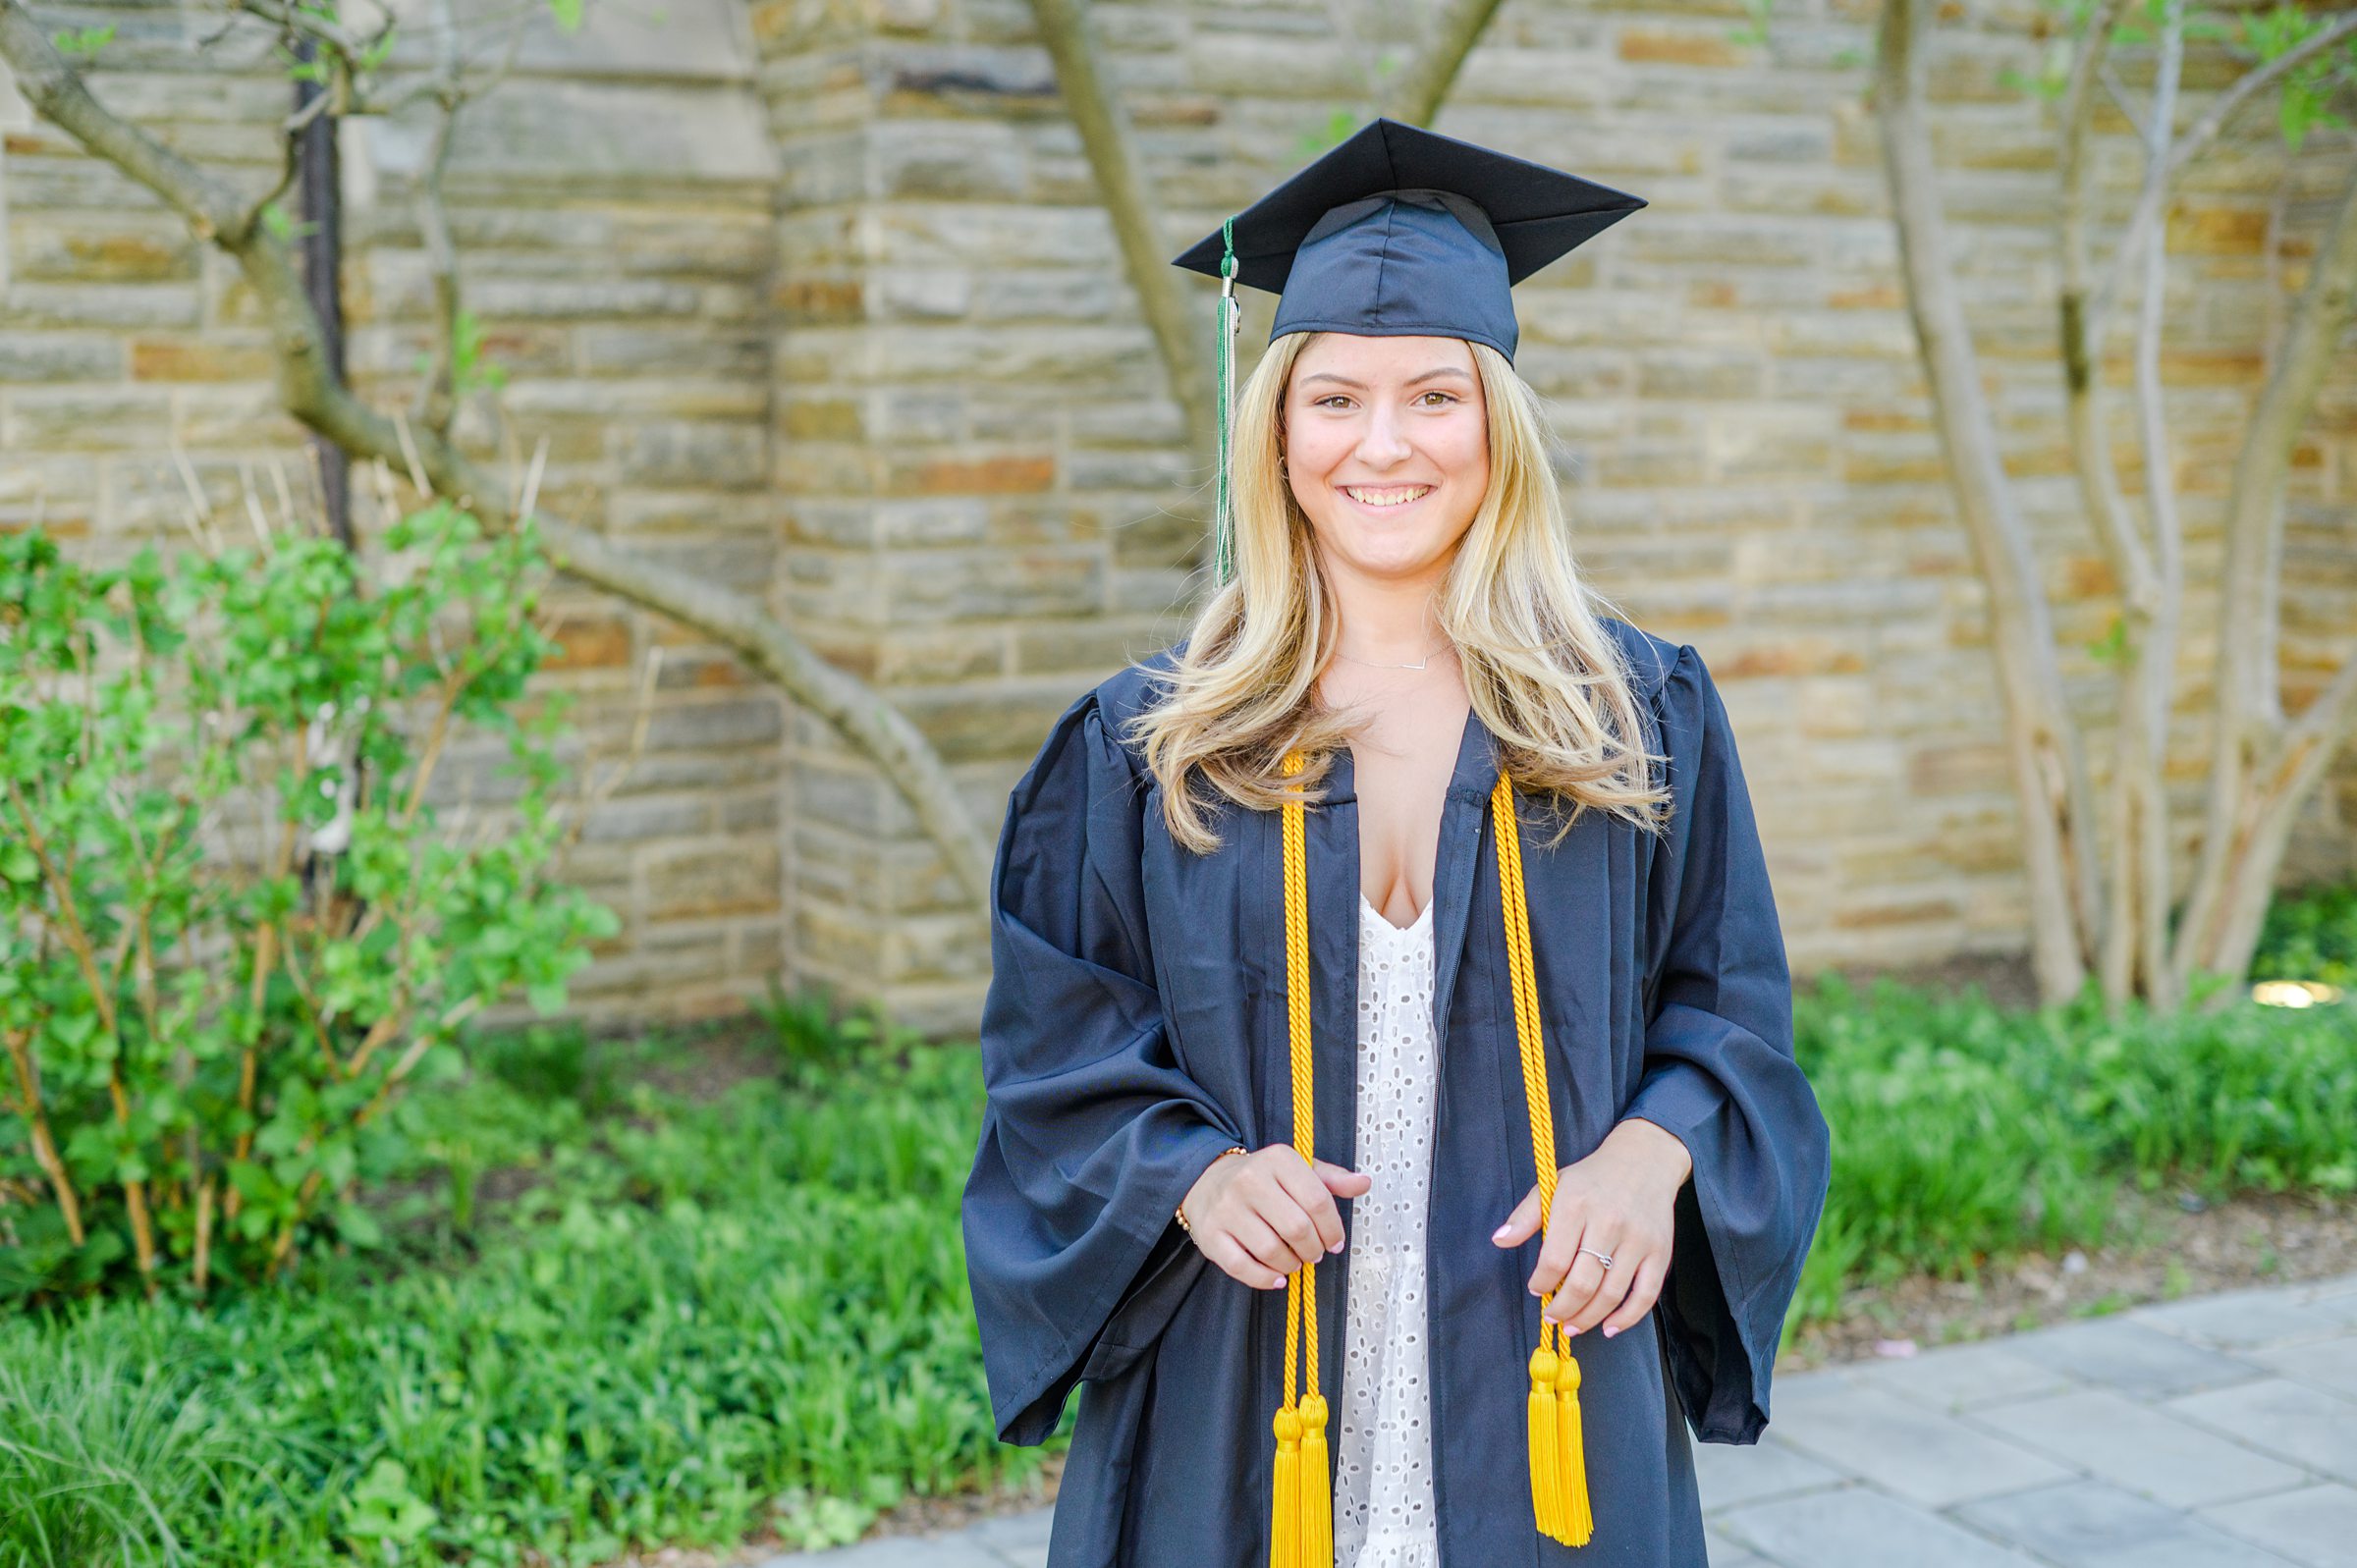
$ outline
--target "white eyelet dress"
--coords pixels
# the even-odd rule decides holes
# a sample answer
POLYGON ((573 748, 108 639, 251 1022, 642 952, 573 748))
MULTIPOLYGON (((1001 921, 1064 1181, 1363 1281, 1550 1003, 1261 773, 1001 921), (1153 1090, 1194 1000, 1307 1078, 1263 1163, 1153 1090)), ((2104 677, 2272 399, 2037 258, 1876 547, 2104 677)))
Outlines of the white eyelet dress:
POLYGON ((1398 928, 1362 894, 1354 1165, 1373 1179, 1369 1193, 1353 1201, 1347 1272, 1346 1333, 1339 1411, 1334 1524, 1337 1568, 1439 1568, 1432 1458, 1425 1231, 1439 1066, 1433 1015, 1434 943, 1431 902, 1410 927, 1398 928))

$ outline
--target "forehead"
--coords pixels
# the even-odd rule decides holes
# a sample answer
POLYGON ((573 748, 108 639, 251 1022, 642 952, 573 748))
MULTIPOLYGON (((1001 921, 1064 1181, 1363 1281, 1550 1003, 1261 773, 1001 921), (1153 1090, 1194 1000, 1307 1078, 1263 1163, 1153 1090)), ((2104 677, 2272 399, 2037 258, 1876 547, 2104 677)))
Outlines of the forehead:
POLYGON ((1370 384, 1380 381, 1402 381, 1438 369, 1453 369, 1473 378, 1476 374, 1472 349, 1465 340, 1452 337, 1414 336, 1371 336, 1328 331, 1319 333, 1301 351, 1293 365, 1292 379, 1296 384, 1313 375, 1331 374, 1370 384))

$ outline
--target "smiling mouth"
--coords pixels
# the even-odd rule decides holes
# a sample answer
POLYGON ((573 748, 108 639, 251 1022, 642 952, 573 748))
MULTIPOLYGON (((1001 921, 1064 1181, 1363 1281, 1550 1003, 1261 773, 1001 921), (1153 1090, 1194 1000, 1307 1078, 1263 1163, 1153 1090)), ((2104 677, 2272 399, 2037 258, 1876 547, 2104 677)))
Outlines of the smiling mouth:
POLYGON ((1421 499, 1436 487, 1429 485, 1374 488, 1349 486, 1339 487, 1349 498, 1366 506, 1380 508, 1405 505, 1421 499))

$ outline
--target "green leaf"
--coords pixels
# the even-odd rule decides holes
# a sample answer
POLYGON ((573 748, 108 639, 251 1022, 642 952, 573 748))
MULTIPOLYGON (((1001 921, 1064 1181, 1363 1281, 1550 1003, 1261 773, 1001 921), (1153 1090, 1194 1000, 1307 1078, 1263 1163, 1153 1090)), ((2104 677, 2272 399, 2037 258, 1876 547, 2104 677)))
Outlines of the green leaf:
POLYGON ((82 56, 85 63, 93 62, 100 50, 113 40, 117 29, 113 23, 97 27, 61 30, 53 35, 53 42, 60 53, 69 57, 82 56))
POLYGON ((335 1217, 339 1232, 347 1242, 361 1250, 372 1250, 382 1246, 385 1232, 376 1217, 365 1208, 356 1203, 342 1203, 337 1206, 335 1217))

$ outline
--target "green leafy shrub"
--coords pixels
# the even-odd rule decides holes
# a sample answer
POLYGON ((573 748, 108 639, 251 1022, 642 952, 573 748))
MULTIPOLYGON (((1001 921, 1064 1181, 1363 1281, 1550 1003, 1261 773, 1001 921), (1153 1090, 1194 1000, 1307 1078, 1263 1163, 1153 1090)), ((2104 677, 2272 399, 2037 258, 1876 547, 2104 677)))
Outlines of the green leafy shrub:
POLYGON ((534 619, 541 569, 528 535, 485 540, 470 514, 437 503, 391 528, 368 593, 354 556, 328 539, 295 537, 168 564, 151 550, 110 570, 71 562, 39 531, 0 538, 0 1301, 135 1278, 146 1286, 250 1276, 282 1267, 314 1233, 367 1246, 378 1228, 354 1192, 398 1152, 399 1120, 383 1114, 409 1083, 452 1070, 466 1020, 519 989, 545 1011, 613 917, 549 876, 564 831, 554 803, 556 705, 527 720, 523 687, 551 645, 534 619), (457 747, 482 741, 500 762, 475 787, 502 799, 441 818, 429 789, 457 747))
POLYGON ((2321 981, 2357 995, 2357 883, 2303 891, 2300 894, 2275 898, 2267 913, 2249 976, 2250 980, 2282 979, 2321 981))
POLYGON ((1880 1283, 1913 1271, 1966 1279, 1992 1258, 2107 1240, 2123 1181, 2149 1190, 2175 1183, 2210 1199, 2240 1191, 2357 1191, 2348 1128, 2357 1125, 2357 1007, 2276 1008, 2244 1002, 2213 1015, 2197 1007, 2160 1015, 2138 1005, 2111 1020, 2094 989, 2066 1006, 2008 1012, 1974 993, 1948 997, 1880 981, 1864 994, 1830 975, 1796 1000, 1797 1049, 1833 1130, 1835 1170, 1818 1251, 1802 1283, 1803 1311, 1831 1311, 1843 1281, 1880 1283))

